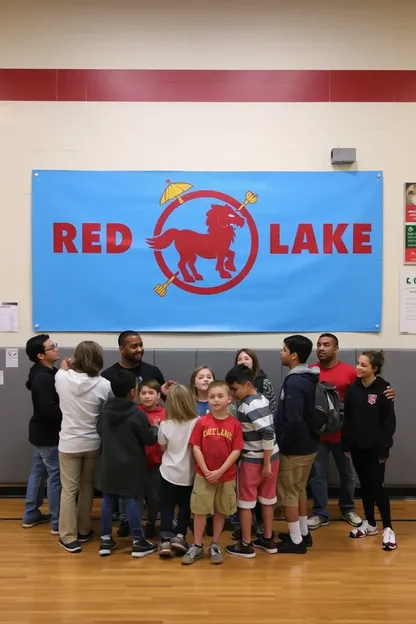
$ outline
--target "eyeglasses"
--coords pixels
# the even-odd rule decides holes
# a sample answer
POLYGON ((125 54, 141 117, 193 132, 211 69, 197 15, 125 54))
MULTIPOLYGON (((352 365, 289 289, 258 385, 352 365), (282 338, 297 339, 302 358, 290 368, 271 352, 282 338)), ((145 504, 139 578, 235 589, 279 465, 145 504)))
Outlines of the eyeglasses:
POLYGON ((58 343, 54 343, 49 347, 44 349, 44 352, 50 351, 51 350, 58 351, 58 343))

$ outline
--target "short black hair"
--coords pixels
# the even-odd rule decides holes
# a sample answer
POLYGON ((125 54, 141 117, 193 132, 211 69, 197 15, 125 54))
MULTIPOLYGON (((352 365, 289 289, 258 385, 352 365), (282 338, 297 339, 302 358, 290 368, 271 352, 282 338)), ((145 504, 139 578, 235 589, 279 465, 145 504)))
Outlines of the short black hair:
POLYGON ((239 364, 230 369, 226 375, 225 379, 227 384, 231 385, 235 383, 242 385, 248 382, 254 384, 254 379, 252 370, 247 366, 243 364, 239 364))
POLYGON ((127 397, 132 389, 136 388, 137 382, 136 375, 132 371, 126 370, 117 371, 112 377, 111 384, 112 392, 116 398, 123 398, 127 397))
POLYGON ((119 346, 123 346, 127 338, 131 337, 132 336, 140 336, 139 332, 132 330, 126 330, 122 332, 121 332, 118 338, 118 344, 119 346))
POLYGON ((324 332, 319 336, 318 340, 325 337, 332 339, 337 347, 339 346, 339 341, 337 337, 337 336, 332 333, 328 332, 324 332))
POLYGON ((26 344, 26 354, 31 362, 38 363, 38 354, 44 354, 45 350, 44 343, 51 338, 48 334, 39 334, 29 339, 26 344))
POLYGON ((288 337, 284 339, 284 343, 291 354, 295 353, 298 357, 299 363, 303 364, 306 363, 312 351, 313 345, 311 340, 305 336, 301 335, 294 335, 288 337))

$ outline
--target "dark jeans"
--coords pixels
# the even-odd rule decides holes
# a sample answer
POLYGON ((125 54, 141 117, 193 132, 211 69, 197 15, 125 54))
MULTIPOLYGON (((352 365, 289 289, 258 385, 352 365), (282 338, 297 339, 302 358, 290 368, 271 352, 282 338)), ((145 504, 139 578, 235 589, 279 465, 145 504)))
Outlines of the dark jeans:
POLYGON ((147 473, 146 490, 146 494, 148 518, 148 523, 155 523, 160 510, 160 498, 161 479, 159 467, 148 469, 147 473))
POLYGON ((186 536, 191 513, 190 508, 190 500, 193 486, 181 486, 173 484, 167 481, 162 476, 160 477, 161 483, 160 495, 161 503, 161 513, 160 534, 162 539, 168 539, 173 537, 172 528, 175 507, 178 506, 179 511, 177 519, 176 534, 180 534, 186 536))
POLYGON ((376 503, 379 510, 384 528, 391 527, 390 503, 388 495, 384 487, 385 462, 380 463, 378 449, 358 449, 350 452, 360 483, 362 496, 362 500, 366 518, 370 525, 375 526, 374 508, 376 503))
POLYGON ((123 503, 128 522, 129 522, 131 533, 134 540, 138 540, 143 537, 143 533, 141 523, 141 510, 139 501, 135 498, 123 497, 119 497, 113 494, 103 493, 103 497, 101 511, 101 536, 112 536, 112 514, 119 498, 123 503))
POLYGON ((327 509, 328 499, 328 491, 327 476, 329 465, 329 459, 330 453, 332 453, 340 478, 340 496, 338 502, 342 515, 355 510, 354 495, 356 484, 356 477, 351 458, 346 457, 341 447, 341 442, 333 442, 321 441, 318 450, 314 463, 309 483, 313 497, 313 514, 329 520, 329 514, 327 509))

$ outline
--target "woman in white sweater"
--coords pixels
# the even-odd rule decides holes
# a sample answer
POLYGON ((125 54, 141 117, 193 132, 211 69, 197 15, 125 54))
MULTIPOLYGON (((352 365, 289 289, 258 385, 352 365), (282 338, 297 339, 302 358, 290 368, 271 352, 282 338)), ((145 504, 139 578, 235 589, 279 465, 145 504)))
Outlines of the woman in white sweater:
POLYGON ((91 516, 93 500, 93 478, 95 465, 100 446, 100 440, 97 430, 97 421, 101 406, 107 399, 112 389, 108 380, 100 376, 100 372, 103 367, 103 351, 100 345, 92 341, 83 341, 76 347, 73 359, 64 359, 55 378, 56 390, 59 396, 62 419, 59 446, 59 457, 61 480, 62 485, 59 530, 60 537, 59 544, 69 552, 76 553, 81 551, 81 544, 90 540, 94 535, 91 525, 91 516))

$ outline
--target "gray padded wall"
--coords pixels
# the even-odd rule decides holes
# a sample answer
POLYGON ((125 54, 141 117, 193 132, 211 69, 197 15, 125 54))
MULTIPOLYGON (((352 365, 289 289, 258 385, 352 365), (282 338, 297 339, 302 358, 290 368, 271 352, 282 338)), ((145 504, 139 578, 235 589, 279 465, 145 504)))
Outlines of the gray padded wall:
MULTIPOLYGON (((11 483, 26 483, 31 463, 31 448, 27 440, 28 422, 31 415, 31 406, 30 395, 25 386, 29 367, 29 363, 23 349, 19 349, 19 368, 5 368, 5 349, 0 348, 0 370, 4 370, 4 385, 0 387, 0 415, 1 423, 0 456, 0 484, 11 483)), ((413 460, 413 442, 416 438, 416 422, 413 416, 414 411, 413 386, 413 367, 416 362, 416 352, 409 350, 386 350, 386 365, 383 375, 397 390, 396 410, 397 418, 397 428, 395 443, 387 469, 386 484, 416 486, 416 464, 413 460)), ((173 379, 185 384, 189 383, 190 374, 195 367, 205 364, 213 368, 218 378, 222 378, 234 362, 235 350, 227 349, 203 350, 185 349, 183 350, 146 350, 145 360, 158 366, 164 374, 166 379, 173 379)), ((259 349, 257 351, 262 368, 266 371, 277 392, 287 371, 281 366, 279 351, 275 349, 259 349)), ((105 368, 118 360, 118 350, 108 348, 105 352, 105 368)), ((351 364, 355 364, 357 352, 353 350, 344 350, 340 355, 341 359, 351 364)), ((331 463, 329 482, 333 485, 337 484, 337 474, 331 463)), ((63 357, 71 354, 71 349, 60 348, 63 357)))

